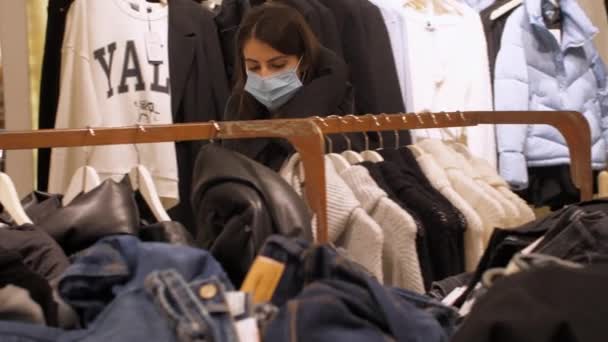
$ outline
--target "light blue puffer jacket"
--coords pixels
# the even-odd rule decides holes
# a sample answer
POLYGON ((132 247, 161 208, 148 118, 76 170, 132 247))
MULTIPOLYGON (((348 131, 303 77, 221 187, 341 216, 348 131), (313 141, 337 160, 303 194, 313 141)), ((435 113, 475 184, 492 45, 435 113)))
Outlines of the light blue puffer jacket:
MULTIPOLYGON (((541 0, 525 0, 523 5, 508 18, 503 35, 501 49, 498 55, 495 72, 495 110, 571 110, 583 113, 590 125, 592 134, 592 165, 594 169, 605 168, 608 137, 608 96, 605 67, 592 43, 592 39, 597 31, 575 0, 561 0, 562 18, 562 39, 561 46, 545 25, 541 12, 541 0)), ((516 189, 525 189, 528 185, 527 166, 545 166, 569 164, 570 160, 566 142, 558 130, 548 125, 497 125, 497 141, 499 156, 499 168, 501 176, 516 189)))

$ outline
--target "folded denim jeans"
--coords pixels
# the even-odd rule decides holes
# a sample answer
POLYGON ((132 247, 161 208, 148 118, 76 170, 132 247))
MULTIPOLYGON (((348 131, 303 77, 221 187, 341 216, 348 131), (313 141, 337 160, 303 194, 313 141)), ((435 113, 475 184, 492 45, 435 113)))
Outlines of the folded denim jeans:
POLYGON ((13 322, 0 322, 0 341, 28 342, 32 341, 85 342, 130 342, 139 341, 152 342, 156 341, 170 342, 179 340, 164 312, 158 307, 144 286, 146 277, 156 271, 173 269, 187 282, 202 281, 214 277, 220 280, 227 290, 232 290, 229 280, 219 264, 212 256, 203 250, 160 243, 145 243, 132 236, 123 235, 105 238, 78 254, 59 282, 59 292, 65 302, 73 306, 81 316, 83 329, 69 331, 13 322))
POLYGON ((147 277, 145 283, 146 288, 153 297, 157 305, 166 316, 174 327, 179 342, 196 342, 200 341, 211 342, 238 342, 237 335, 229 306, 224 295, 225 285, 215 277, 204 280, 187 283, 180 274, 173 270, 154 272, 147 277))
MULTIPOLYGON (((396 294, 389 288, 382 285, 358 265, 340 255, 334 248, 327 246, 311 246, 307 242, 273 235, 262 248, 262 252, 266 257, 279 256, 275 260, 286 262, 286 268, 277 290, 281 296, 279 313, 269 324, 264 334, 265 340, 272 341, 381 341, 387 340, 432 342, 447 341, 447 336, 441 326, 431 314, 417 307, 410 301, 396 294)), ((278 298, 275 291, 273 302, 278 298)))

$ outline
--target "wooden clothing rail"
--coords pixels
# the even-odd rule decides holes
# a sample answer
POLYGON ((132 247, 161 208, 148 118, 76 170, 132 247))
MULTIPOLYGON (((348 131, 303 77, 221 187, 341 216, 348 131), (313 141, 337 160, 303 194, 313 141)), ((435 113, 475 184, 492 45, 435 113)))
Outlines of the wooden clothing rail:
POLYGON ((571 154, 571 167, 574 184, 581 189, 581 198, 586 201, 592 198, 591 147, 590 131, 587 121, 580 113, 573 112, 459 112, 457 113, 393 114, 335 117, 320 119, 312 118, 200 123, 103 128, 69 129, 22 131, 5 131, 0 134, 0 149, 24 149, 146 143, 219 139, 264 138, 282 138, 288 140, 300 154, 306 176, 307 200, 317 219, 317 242, 323 243, 328 241, 324 164, 324 134, 448 127, 473 126, 479 124, 548 124, 557 128, 567 140, 571 154))

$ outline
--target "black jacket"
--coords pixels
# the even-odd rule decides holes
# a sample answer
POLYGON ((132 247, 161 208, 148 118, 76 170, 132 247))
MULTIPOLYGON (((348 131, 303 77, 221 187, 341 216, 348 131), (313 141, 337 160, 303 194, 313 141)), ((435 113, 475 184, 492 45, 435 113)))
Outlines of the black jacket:
POLYGON ((235 285, 240 285, 266 238, 273 234, 305 238, 308 242, 312 240, 311 217, 304 202, 279 175, 265 167, 243 156, 210 143, 203 147, 198 156, 194 172, 192 199, 192 205, 195 210, 197 225, 196 239, 199 247, 208 249, 221 264, 235 285))
MULTIPOLYGON (((47 8, 47 22, 40 88, 39 111, 39 129, 49 129, 54 128, 59 96, 60 82, 61 52, 63 42, 67 12, 73 0, 49 0, 47 8)), ((50 166, 50 149, 40 149, 38 156, 38 190, 47 191, 50 166)))
MULTIPOLYGON (((213 120, 220 121, 229 93, 222 53, 217 30, 212 13, 205 9, 199 4, 191 0, 169 0, 169 35, 168 39, 171 82, 171 96, 173 119, 175 123, 201 122, 213 120)), ((176 147, 179 176, 179 190, 180 202, 178 206, 172 209, 169 213, 173 219, 182 223, 190 230, 194 230, 195 224, 189 200, 192 187, 191 182, 195 159, 203 142, 177 142, 176 147)))
MULTIPOLYGON (((367 0, 318 0, 333 12, 341 40, 344 58, 349 67, 351 73, 350 78, 355 91, 356 114, 400 113, 405 111, 404 99, 402 97, 394 59, 387 29, 380 11, 377 7, 367 0)), ((394 134, 385 131, 382 135, 385 146, 394 146, 394 134)), ((405 132, 399 136, 401 145, 406 145, 411 143, 410 133, 405 132)), ((370 141, 377 142, 377 134, 370 134, 370 141)))
MULTIPOLYGON (((311 81, 300 88, 292 99, 280 108, 273 115, 261 104, 256 101, 256 116, 252 119, 291 118, 303 118, 315 116, 327 116, 333 114, 345 114, 352 113, 353 105, 352 91, 348 79, 347 67, 341 59, 329 50, 322 48, 318 65, 311 72, 311 81)), ((280 139, 248 139, 244 140, 230 140, 224 141, 224 146, 241 153, 275 170, 279 169, 293 149, 289 143, 280 139)), ((226 109, 224 120, 233 121, 244 119, 239 115, 239 105, 242 94, 234 94, 230 99, 226 109)), ((334 140, 335 144, 344 143, 344 139, 339 137, 334 140)))
POLYGON ((575 342, 600 342, 606 340, 606 318, 608 314, 608 294, 605 289, 608 282, 608 264, 598 264, 579 269, 554 266, 548 266, 515 274, 498 280, 476 304, 453 338, 453 342, 508 342, 512 341, 529 342, 548 342, 552 341, 575 342))

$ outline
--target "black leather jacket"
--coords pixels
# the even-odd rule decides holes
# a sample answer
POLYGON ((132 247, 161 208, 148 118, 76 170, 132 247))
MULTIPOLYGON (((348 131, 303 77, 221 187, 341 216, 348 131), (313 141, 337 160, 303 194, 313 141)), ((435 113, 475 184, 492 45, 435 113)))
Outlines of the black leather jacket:
POLYGON ((296 237, 312 240, 311 219, 307 206, 295 192, 278 174, 264 166, 238 153, 210 143, 200 150, 194 170, 192 200, 197 228, 195 238, 198 246, 209 250, 222 265, 234 284, 238 287, 242 282, 254 259, 267 237, 274 234, 296 237))

